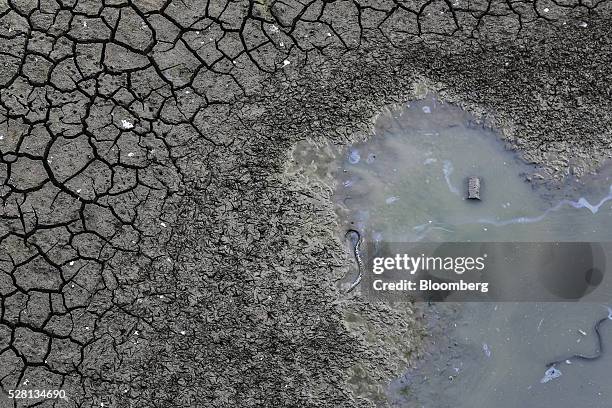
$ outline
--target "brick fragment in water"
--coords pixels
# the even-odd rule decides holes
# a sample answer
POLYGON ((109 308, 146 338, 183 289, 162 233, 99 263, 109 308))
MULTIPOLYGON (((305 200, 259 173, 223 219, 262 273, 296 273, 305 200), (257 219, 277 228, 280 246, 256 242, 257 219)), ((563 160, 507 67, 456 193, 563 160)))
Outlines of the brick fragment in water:
POLYGON ((480 193, 481 179, 478 177, 473 176, 468 178, 468 194, 467 198, 470 199, 481 200, 480 193))

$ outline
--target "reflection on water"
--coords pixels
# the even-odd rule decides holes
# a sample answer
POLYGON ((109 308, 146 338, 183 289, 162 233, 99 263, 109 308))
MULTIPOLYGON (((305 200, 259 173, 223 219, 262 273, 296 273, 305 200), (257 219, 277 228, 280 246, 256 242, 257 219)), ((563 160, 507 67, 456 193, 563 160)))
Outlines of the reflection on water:
MULTIPOLYGON (((320 176, 331 175, 336 181, 335 198, 343 228, 358 228, 368 240, 405 242, 418 241, 612 241, 612 190, 609 178, 602 175, 590 179, 588 185, 572 186, 573 198, 552 193, 542 187, 535 189, 525 179, 525 175, 537 172, 506 150, 494 132, 479 125, 463 110, 430 98, 395 108, 381 115, 375 124, 375 135, 366 143, 357 144, 337 155, 332 149, 320 157, 306 150, 296 153, 297 158, 317 162, 316 171, 320 176), (466 200, 467 180, 471 175, 482 178, 481 201, 466 200)), ((597 345, 592 325, 608 312, 602 305, 578 303, 477 303, 460 305, 439 304, 433 307, 442 315, 443 334, 434 339, 436 346, 416 369, 393 381, 389 388, 389 399, 395 406, 452 407, 578 407, 607 407, 612 399, 612 382, 610 376, 612 352, 593 362, 574 361, 547 372, 546 362, 577 353, 592 354, 597 345)), ((603 323, 600 329, 604 344, 612 344, 612 324, 603 323)))

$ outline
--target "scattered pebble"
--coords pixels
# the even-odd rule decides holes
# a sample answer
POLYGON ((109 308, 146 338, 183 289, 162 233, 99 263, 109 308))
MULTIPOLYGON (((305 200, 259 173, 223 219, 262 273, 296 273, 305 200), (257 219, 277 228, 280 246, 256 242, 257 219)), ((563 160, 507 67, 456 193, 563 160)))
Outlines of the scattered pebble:
POLYGON ((134 127, 134 125, 130 122, 128 120, 122 119, 124 120, 121 120, 122 127, 125 129, 130 129, 134 127))
POLYGON ((290 61, 286 59, 286 60, 283 61, 283 66, 286 66, 290 64, 290 61))

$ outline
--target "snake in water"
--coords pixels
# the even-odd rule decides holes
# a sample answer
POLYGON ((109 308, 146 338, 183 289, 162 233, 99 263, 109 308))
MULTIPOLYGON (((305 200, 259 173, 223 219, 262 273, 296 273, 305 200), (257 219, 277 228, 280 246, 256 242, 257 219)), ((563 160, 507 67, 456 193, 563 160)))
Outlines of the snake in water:
POLYGON ((562 359, 548 363, 545 367, 552 367, 556 366, 565 361, 578 360, 583 360, 590 361, 599 359, 603 353, 603 344, 601 335, 600 330, 600 326, 604 321, 608 320, 612 320, 612 309, 608 308, 609 313, 608 316, 602 318, 597 321, 594 326, 594 332, 595 332, 598 344, 595 354, 589 355, 575 354, 567 358, 562 359))
POLYGON ((357 264, 358 268, 358 275, 349 288, 348 287, 347 293, 350 292, 361 282, 363 274, 363 262, 361 256, 360 249, 362 242, 362 238, 360 232, 354 229, 348 229, 345 235, 345 239, 352 235, 356 235, 356 240, 353 247, 353 254, 357 264))

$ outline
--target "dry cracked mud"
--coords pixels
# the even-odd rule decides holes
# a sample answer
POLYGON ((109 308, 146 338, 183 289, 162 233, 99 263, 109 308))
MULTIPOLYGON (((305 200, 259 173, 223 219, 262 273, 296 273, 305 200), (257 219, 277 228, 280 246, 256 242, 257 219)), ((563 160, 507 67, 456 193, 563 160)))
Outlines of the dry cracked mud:
POLYGON ((347 143, 367 136, 374 116, 387 104, 417 97, 428 88, 503 128, 506 143, 543 169, 535 178, 559 180, 594 170, 610 156, 612 97, 612 4, 606 0, 304 0, 103 0, 1 0, 0 5, 0 220, 0 407, 346 407, 384 405, 381 388, 416 356, 423 333, 416 309, 396 310, 341 293, 336 284, 351 266, 335 228, 330 192, 321 182, 286 172, 292 146, 301 141, 347 143), (8 391, 18 389, 63 389, 67 399, 8 399, 8 391))

